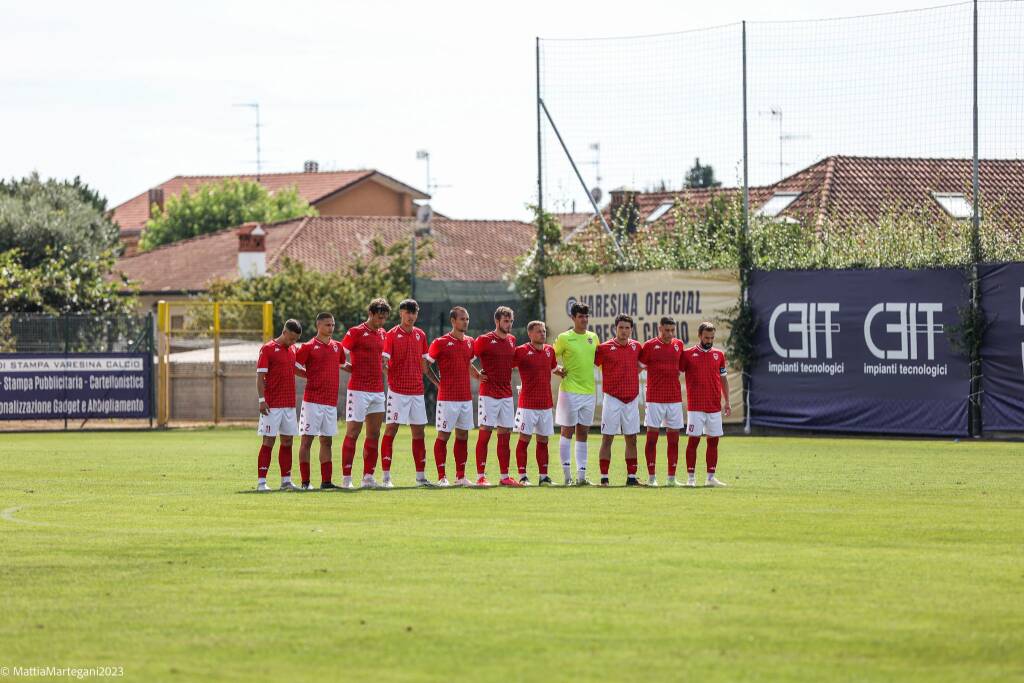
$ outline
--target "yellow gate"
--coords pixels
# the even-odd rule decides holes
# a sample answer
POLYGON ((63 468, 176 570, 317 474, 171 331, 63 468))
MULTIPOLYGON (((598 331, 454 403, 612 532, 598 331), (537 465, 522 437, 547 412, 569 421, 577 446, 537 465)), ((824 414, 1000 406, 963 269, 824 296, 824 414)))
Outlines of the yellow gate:
POLYGON ((255 377, 253 368, 260 346, 274 336, 272 302, 227 301, 223 302, 188 301, 159 301, 158 306, 158 424, 165 427, 171 420, 220 422, 225 417, 229 418, 254 415, 255 377), (238 413, 243 401, 248 401, 250 410, 238 413), (243 379, 248 377, 250 386, 247 391, 243 379))

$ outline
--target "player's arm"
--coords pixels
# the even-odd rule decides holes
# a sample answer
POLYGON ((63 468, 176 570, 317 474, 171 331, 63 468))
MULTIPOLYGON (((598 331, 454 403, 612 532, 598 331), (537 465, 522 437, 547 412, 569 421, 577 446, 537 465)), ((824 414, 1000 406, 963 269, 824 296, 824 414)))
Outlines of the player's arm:
POLYGON ((474 358, 470 359, 470 371, 473 378, 481 382, 487 382, 487 377, 486 372, 482 370, 482 353, 485 347, 485 341, 482 335, 474 340, 472 345, 474 354, 474 358), (473 361, 479 359, 481 364, 481 369, 477 368, 473 361))
POLYGON ((561 378, 565 378, 567 374, 564 367, 564 353, 566 349, 566 345, 563 338, 560 334, 556 339, 553 348, 556 361, 556 366, 552 373, 561 378))
POLYGON ((428 379, 435 387, 439 387, 440 380, 440 376, 437 369, 436 362, 442 352, 443 346, 436 338, 431 344, 423 360, 425 364, 424 369, 427 375, 428 379))
POLYGON ((344 355, 344 359, 341 366, 341 370, 351 374, 352 370, 352 366, 350 353, 354 347, 355 342, 355 338, 351 331, 355 328, 350 328, 343 339, 341 344, 344 355))
POLYGON ((729 385, 727 377, 727 371, 725 363, 725 358, 723 353, 719 369, 721 384, 721 391, 724 398, 724 403, 723 414, 727 417, 731 415, 731 411, 729 385))
POLYGON ((439 377, 435 373, 434 366, 427 360, 426 355, 420 358, 421 372, 425 375, 429 382, 436 387, 439 386, 439 377))
POLYGON ((266 374, 269 370, 268 359, 261 349, 257 364, 257 390, 259 410, 260 414, 266 415, 269 414, 269 408, 265 399, 265 382, 266 374))
MULTIPOLYGON (((295 353, 295 366, 294 375, 305 379, 307 377, 305 364, 308 360, 308 355, 307 344, 306 344, 299 345, 295 353)), ((309 343, 308 344, 312 344, 312 339, 309 343)))

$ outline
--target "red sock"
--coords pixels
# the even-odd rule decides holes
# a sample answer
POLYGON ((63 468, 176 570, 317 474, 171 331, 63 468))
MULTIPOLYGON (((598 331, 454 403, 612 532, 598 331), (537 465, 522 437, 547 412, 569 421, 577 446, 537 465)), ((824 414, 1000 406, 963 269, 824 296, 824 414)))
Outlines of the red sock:
POLYGON ((468 441, 456 438, 455 444, 453 449, 456 468, 456 475, 457 479, 461 479, 465 477, 465 470, 468 457, 468 441))
POLYGON ((308 484, 310 480, 310 465, 309 461, 300 461, 300 471, 301 479, 303 484, 308 484))
POLYGON ((378 454, 377 448, 378 444, 376 440, 368 436, 364 439, 363 450, 363 455, 364 465, 363 472, 364 476, 371 475, 375 472, 378 454))
POLYGON ((600 460, 600 471, 602 477, 608 477, 610 465, 610 460, 600 460))
POLYGON ((475 449, 476 466, 478 475, 482 476, 485 472, 488 455, 489 441, 491 434, 491 430, 482 428, 478 432, 478 436, 475 449))
MULTIPOLYGON (((511 457, 511 449, 510 447, 511 433, 499 433, 497 437, 497 451, 499 463, 504 463, 504 468, 501 472, 507 472, 511 457)), ((525 474, 525 466, 526 450, 524 450, 523 460, 520 466, 520 473, 525 474)), ((517 463, 519 462, 518 457, 518 445, 517 448, 517 463)))
POLYGON ((447 443, 439 438, 436 438, 434 444, 434 455, 437 471, 438 479, 444 478, 446 474, 447 443))
POLYGON ((708 474, 714 474, 716 470, 718 455, 718 445, 719 437, 707 437, 706 457, 707 469, 708 474))
MULTIPOLYGON (((509 471, 511 456, 511 451, 508 449, 503 451, 499 446, 497 455, 499 463, 499 470, 501 475, 508 475, 509 471)), ((524 446, 521 438, 517 445, 517 458, 519 450, 524 446)))
POLYGON ((638 459, 631 459, 626 461, 627 471, 627 475, 631 476, 635 476, 637 474, 638 464, 638 459))
MULTIPOLYGON (((526 474, 526 470, 528 457, 528 442, 520 438, 517 443, 516 454, 516 462, 519 475, 522 476, 526 474)), ((506 456, 505 462, 508 463, 509 456, 506 456)))
POLYGON ((425 445, 425 440, 422 438, 414 438, 412 441, 412 453, 414 461, 415 470, 417 473, 424 472, 425 468, 425 456, 426 452, 425 445))
POLYGON ((548 442, 538 442, 536 448, 536 457, 540 476, 546 476, 548 473, 548 464, 549 460, 548 447, 548 442))
POLYGON ((286 446, 280 445, 278 454, 280 470, 282 478, 286 477, 290 477, 292 465, 292 445, 286 446))
POLYGON ((648 429, 646 434, 645 449, 645 457, 649 476, 655 476, 656 464, 656 456, 657 444, 660 432, 656 429, 648 429))
POLYGON ((265 479, 272 459, 272 447, 270 446, 262 445, 259 450, 258 457, 258 478, 262 478, 265 479))
POLYGON ((321 479, 322 483, 331 482, 332 478, 332 466, 333 464, 331 460, 320 463, 321 479))
POLYGON ((384 434, 381 441, 381 446, 380 453, 382 470, 385 472, 390 472, 392 460, 394 435, 384 434))
POLYGON ((676 473, 678 461, 679 433, 675 431, 667 431, 667 451, 668 477, 674 477, 676 473))
POLYGON ((343 442, 342 453, 342 460, 343 476, 350 477, 354 460, 356 448, 356 439, 351 437, 345 437, 343 442))
POLYGON ((689 436, 688 438, 685 455, 687 471, 690 475, 694 474, 696 465, 697 449, 700 441, 700 437, 689 436))

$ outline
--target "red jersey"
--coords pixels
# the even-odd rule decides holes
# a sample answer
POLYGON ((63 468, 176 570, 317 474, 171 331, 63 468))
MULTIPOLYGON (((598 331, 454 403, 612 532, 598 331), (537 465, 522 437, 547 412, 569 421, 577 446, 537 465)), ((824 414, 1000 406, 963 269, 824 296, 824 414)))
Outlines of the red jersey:
POLYGON ((625 345, 621 345, 613 338, 599 345, 596 351, 594 364, 602 367, 602 378, 603 392, 616 398, 623 402, 628 403, 639 395, 639 366, 640 344, 631 338, 625 345))
POLYGON ((472 401, 469 365, 474 357, 472 337, 464 336, 461 340, 454 338, 450 333, 434 340, 429 347, 427 361, 436 363, 440 376, 440 380, 437 401, 472 401))
POLYGON ((423 395, 424 389, 421 359, 427 356, 428 346, 426 335, 421 329, 414 327, 411 332, 406 332, 399 326, 395 326, 385 334, 383 356, 389 359, 388 368, 388 384, 390 392, 406 395, 423 395))
POLYGON ((474 347, 474 355, 480 359, 482 370, 487 374, 487 381, 480 384, 480 394, 494 398, 508 398, 512 396, 511 380, 513 359, 515 352, 515 336, 507 335, 502 340, 492 331, 475 338, 474 347))
POLYGON ((518 367, 522 386, 519 393, 518 404, 520 408, 539 410, 552 408, 551 373, 558 366, 553 347, 545 343, 543 349, 538 351, 531 343, 526 343, 515 348, 513 358, 513 367, 518 367))
POLYGON ((727 374, 725 352, 715 348, 705 352, 698 344, 686 350, 680 358, 679 369, 685 373, 687 400, 687 410, 712 413, 721 411, 722 399, 722 389, 721 378, 727 374))
POLYGON ((348 351, 352 368, 351 378, 348 385, 349 390, 372 392, 383 392, 382 361, 382 356, 384 345, 385 332, 381 327, 374 331, 365 322, 348 330, 342 342, 342 346, 348 351))
POLYGON ((684 350, 683 342, 674 338, 668 343, 663 342, 657 337, 644 343, 641 349, 639 360, 647 369, 647 382, 645 399, 647 403, 680 403, 682 398, 679 377, 680 358, 684 350))
POLYGON ((295 408, 296 404, 295 379, 295 346, 284 347, 275 340, 271 340, 261 347, 257 363, 257 373, 265 373, 265 398, 267 406, 271 408, 295 408))
POLYGON ((340 344, 331 338, 326 344, 315 337, 299 347, 295 353, 296 365, 306 371, 306 382, 303 397, 304 402, 326 405, 337 405, 339 390, 339 369, 344 361, 344 353, 340 344))

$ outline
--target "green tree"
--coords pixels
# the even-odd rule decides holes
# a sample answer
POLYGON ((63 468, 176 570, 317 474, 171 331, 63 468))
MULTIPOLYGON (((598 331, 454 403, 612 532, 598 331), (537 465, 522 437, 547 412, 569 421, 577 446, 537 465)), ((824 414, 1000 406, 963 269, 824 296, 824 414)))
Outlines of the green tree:
POLYGON ((721 182, 715 180, 713 167, 709 165, 702 165, 697 157, 693 166, 686 174, 685 185, 688 188, 712 188, 721 186, 721 182))
POLYGON ((14 249, 0 253, 0 313, 43 313, 52 315, 73 314, 100 315, 131 315, 136 305, 134 293, 124 280, 110 277, 117 258, 110 249, 91 259, 76 259, 70 247, 65 246, 59 253, 48 249, 43 260, 34 267, 28 266, 21 250, 14 249))
POLYGON ((187 238, 210 233, 251 221, 269 223, 306 216, 314 216, 318 213, 299 194, 295 187, 282 189, 272 194, 258 182, 235 179, 227 179, 221 182, 204 184, 196 188, 185 187, 181 193, 168 199, 162 212, 155 213, 147 223, 140 240, 140 248, 145 251, 161 245, 187 238))
POLYGON ((48 252, 64 254, 70 261, 96 259, 106 250, 116 249, 118 242, 118 227, 106 213, 106 200, 76 177, 73 181, 40 178, 36 172, 25 178, 0 181, 0 251, 20 250, 19 263, 28 268, 36 267, 49 258, 48 252))
MULTIPOLYGON (((296 318, 304 325, 303 339, 314 335, 313 322, 320 311, 332 312, 339 324, 346 327, 356 324, 365 318, 367 304, 375 297, 385 297, 395 310, 399 301, 409 296, 411 289, 411 242, 407 240, 387 245, 377 239, 373 239, 368 256, 358 258, 341 271, 325 273, 308 268, 301 262, 284 259, 279 269, 264 276, 245 279, 215 281, 211 285, 206 299, 213 301, 243 300, 248 301, 272 301, 274 305, 274 331, 279 330, 287 318, 296 318)), ((433 253, 429 243, 419 243, 417 251, 418 263, 430 259, 433 253)))

